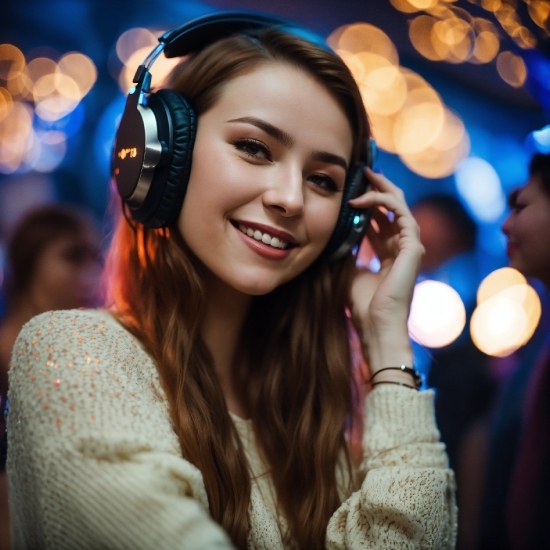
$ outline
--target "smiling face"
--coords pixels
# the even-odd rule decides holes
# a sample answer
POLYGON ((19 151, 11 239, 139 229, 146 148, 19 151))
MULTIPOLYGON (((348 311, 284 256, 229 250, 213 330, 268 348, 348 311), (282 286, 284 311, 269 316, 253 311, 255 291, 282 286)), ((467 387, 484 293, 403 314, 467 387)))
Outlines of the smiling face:
POLYGON ((503 231, 508 238, 507 252, 511 266, 526 275, 538 278, 550 288, 550 196, 543 188, 539 175, 533 175, 524 187, 512 193, 510 200, 511 212, 503 225, 503 231))
POLYGON ((283 63, 274 62, 257 68, 228 82, 216 104, 199 117, 190 178, 178 225, 184 240, 215 280, 223 282, 239 292, 250 295, 265 294, 303 272, 323 251, 335 226, 341 203, 347 168, 352 150, 352 132, 345 114, 331 94, 311 76, 299 69, 283 63))

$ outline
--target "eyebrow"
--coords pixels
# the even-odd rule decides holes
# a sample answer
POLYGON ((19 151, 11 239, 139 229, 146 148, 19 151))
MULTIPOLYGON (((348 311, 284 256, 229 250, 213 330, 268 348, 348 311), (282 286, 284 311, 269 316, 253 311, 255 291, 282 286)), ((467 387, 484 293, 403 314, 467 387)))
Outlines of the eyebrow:
MULTIPOLYGON (((262 130, 284 145, 285 147, 290 148, 295 145, 295 140, 291 135, 277 127, 261 119, 254 117, 244 117, 235 119, 227 121, 230 123, 245 123, 253 125, 262 130)), ((318 151, 313 151, 312 156, 313 160, 338 165, 347 170, 348 166, 346 161, 343 157, 328 152, 318 151)))
POLYGON ((343 157, 331 153, 319 151, 314 151, 312 155, 313 160, 338 165, 342 167, 347 171, 347 163, 343 157))
POLYGON ((295 143, 295 141, 290 134, 263 120, 255 117, 243 117, 241 118, 229 120, 230 123, 239 122, 250 124, 262 130, 274 138, 288 148, 292 147, 295 143))

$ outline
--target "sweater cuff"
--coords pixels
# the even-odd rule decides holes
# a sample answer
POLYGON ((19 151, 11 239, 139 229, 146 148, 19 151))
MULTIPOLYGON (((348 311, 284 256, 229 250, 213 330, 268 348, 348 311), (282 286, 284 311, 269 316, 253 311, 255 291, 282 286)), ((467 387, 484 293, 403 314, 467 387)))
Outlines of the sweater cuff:
POLYGON ((398 386, 388 385, 379 385, 367 395, 365 402, 365 432, 363 444, 367 455, 377 454, 404 445, 422 443, 432 443, 439 440, 440 435, 435 423, 434 394, 433 390, 417 391, 398 386))

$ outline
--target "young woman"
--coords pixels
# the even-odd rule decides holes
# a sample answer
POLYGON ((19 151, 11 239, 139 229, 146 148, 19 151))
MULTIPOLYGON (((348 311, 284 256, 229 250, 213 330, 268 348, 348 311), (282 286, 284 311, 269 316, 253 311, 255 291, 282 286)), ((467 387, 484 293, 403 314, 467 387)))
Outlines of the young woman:
POLYGON ((417 228, 399 189, 383 176, 365 171, 373 189, 352 201, 355 208, 374 208, 374 223, 368 234, 383 264, 379 273, 357 272, 352 254, 330 263, 322 255, 338 220, 347 172, 361 157, 370 131, 359 90, 340 58, 301 38, 274 28, 252 37, 239 34, 224 38, 191 55, 174 70, 166 86, 185 96, 199 116, 190 178, 178 222, 164 229, 149 229, 132 219, 126 206, 115 233, 110 258, 112 308, 101 311, 72 311, 42 315, 27 324, 14 348, 10 398, 8 464, 15 547, 96 548, 453 548, 455 527, 454 482, 434 421, 431 391, 417 392, 406 325, 411 296, 422 253, 417 228), (348 437, 362 403, 357 403, 350 343, 352 319, 376 386, 366 399, 366 428, 360 465, 352 463, 348 437))

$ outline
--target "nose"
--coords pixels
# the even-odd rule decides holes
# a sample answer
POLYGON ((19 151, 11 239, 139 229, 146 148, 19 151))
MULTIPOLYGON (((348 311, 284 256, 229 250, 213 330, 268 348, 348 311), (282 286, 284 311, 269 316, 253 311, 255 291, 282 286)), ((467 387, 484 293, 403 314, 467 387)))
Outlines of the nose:
POLYGON ((511 225, 512 225, 512 215, 514 214, 510 213, 503 223, 501 227, 502 232, 508 237, 509 237, 511 225))
POLYGON ((273 174, 273 178, 268 188, 263 195, 263 201, 265 206, 273 210, 286 217, 300 216, 304 210, 304 199, 303 178, 302 171, 298 169, 284 169, 282 168, 273 174))

